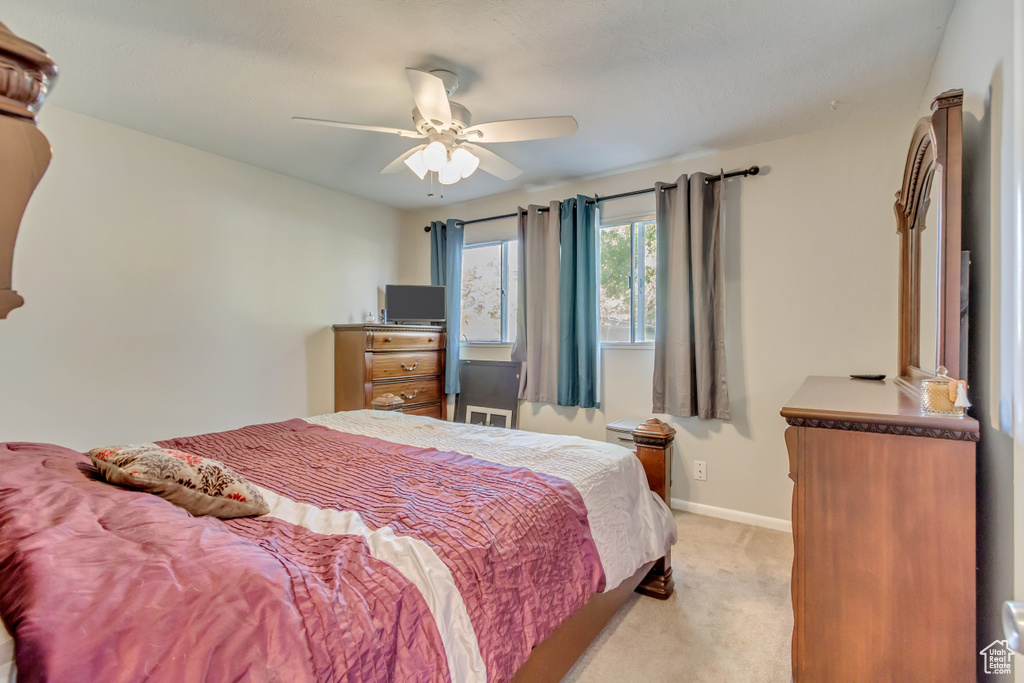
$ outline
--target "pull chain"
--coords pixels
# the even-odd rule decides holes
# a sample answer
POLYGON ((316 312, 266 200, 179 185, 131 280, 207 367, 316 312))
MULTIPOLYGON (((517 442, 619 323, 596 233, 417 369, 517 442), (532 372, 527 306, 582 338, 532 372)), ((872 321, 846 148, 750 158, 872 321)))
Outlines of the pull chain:
POLYGON ((443 191, 444 185, 439 182, 439 172, 427 172, 430 177, 430 191, 427 196, 430 197, 434 197, 434 184, 435 176, 437 176, 438 181, 441 186, 439 198, 443 200, 444 196, 443 191))

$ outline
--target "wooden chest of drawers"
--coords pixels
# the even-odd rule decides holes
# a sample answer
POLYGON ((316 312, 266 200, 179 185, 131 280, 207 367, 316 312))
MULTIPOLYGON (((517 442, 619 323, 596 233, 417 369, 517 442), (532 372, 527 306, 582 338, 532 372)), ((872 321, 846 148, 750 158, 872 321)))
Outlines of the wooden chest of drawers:
POLYGON ((386 393, 391 393, 405 400, 402 412, 446 419, 446 398, 444 392, 445 354, 445 327, 400 325, 351 324, 334 326, 335 348, 335 411, 370 408, 374 398, 386 393))
POLYGON ((810 377, 782 411, 789 425, 785 435, 794 487, 792 520, 795 550, 792 580, 794 615, 792 678, 797 683, 828 681, 975 681, 977 656, 976 635, 975 443, 980 431, 975 419, 921 415, 919 400, 891 382, 875 382, 838 377, 810 377))

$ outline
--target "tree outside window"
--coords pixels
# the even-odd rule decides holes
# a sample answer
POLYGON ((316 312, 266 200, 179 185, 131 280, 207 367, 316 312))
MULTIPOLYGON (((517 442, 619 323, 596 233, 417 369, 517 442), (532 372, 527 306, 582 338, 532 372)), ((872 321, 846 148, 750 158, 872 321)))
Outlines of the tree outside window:
POLYGON ((467 246, 463 250, 462 289, 462 336, 465 341, 478 342, 511 342, 515 339, 517 292, 517 240, 506 240, 499 242, 467 246))
POLYGON ((600 337, 602 342, 619 343, 636 343, 653 342, 655 334, 655 309, 657 244, 655 220, 647 219, 603 226, 600 231, 600 337))

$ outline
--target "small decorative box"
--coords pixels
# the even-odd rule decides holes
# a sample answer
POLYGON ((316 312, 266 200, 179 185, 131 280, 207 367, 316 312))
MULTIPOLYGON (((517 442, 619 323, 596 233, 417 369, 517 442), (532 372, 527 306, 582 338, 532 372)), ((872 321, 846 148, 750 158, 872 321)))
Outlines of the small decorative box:
POLYGON ((386 393, 372 400, 372 409, 376 411, 393 411, 401 409, 405 402, 399 397, 391 393, 386 393))
POLYGON ((966 391, 967 386, 964 380, 955 380, 947 376, 945 367, 939 366, 938 375, 934 378, 922 380, 920 394, 921 408, 922 414, 941 415, 963 417, 965 413, 965 408, 971 405, 967 398, 966 391))

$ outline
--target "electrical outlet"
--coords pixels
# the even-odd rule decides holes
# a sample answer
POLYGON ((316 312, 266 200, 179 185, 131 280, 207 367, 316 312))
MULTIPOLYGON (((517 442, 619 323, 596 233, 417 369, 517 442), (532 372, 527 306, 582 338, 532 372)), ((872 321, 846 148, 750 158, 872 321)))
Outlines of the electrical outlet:
POLYGON ((694 468, 693 467, 694 474, 694 480, 707 481, 707 469, 705 461, 701 461, 693 460, 694 468))

